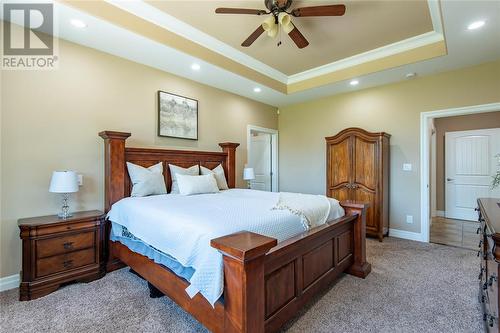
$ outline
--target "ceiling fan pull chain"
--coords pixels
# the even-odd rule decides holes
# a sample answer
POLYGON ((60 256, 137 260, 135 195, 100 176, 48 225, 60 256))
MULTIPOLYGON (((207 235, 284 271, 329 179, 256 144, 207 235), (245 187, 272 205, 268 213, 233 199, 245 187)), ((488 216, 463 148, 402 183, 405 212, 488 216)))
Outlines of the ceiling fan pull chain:
POLYGON ((282 39, 281 39, 282 37, 281 24, 278 23, 279 36, 279 40, 277 44, 277 48, 278 47, 282 44, 282 39))

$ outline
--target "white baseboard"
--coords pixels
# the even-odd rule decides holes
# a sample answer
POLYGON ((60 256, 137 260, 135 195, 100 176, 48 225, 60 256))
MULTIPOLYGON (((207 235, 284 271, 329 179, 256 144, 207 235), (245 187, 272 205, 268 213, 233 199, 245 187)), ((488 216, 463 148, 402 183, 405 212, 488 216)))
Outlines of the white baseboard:
POLYGON ((422 242, 423 240, 422 235, 419 233, 412 232, 396 229, 389 228, 389 236, 399 238, 411 240, 418 241, 422 242))
POLYGON ((436 211, 435 212, 435 216, 440 217, 445 217, 445 211, 442 211, 438 210, 436 211))
POLYGON ((0 279, 0 292, 12 289, 19 287, 20 279, 19 274, 15 274, 15 275, 8 276, 1 278, 0 279))

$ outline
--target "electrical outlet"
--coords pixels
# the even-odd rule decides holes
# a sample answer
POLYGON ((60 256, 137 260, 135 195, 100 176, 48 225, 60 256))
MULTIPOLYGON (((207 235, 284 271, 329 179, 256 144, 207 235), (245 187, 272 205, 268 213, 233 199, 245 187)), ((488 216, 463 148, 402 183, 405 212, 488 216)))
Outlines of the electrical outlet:
POLYGON ((412 169, 412 164, 410 163, 404 163, 403 166, 403 171, 411 171, 412 169))
POLYGON ((83 176, 82 174, 78 174, 78 184, 79 186, 83 186, 83 176))
POLYGON ((413 224, 413 216, 411 215, 406 215, 406 223, 409 224, 413 224))

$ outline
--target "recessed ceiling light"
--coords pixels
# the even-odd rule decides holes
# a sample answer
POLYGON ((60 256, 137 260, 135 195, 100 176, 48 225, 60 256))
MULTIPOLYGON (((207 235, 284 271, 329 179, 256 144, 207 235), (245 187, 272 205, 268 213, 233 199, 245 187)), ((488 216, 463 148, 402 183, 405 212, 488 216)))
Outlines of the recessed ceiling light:
POLYGON ((359 84, 359 81, 357 80, 352 80, 351 82, 350 80, 350 85, 353 86, 355 86, 359 84))
POLYGON ((79 28, 83 28, 87 27, 86 23, 78 19, 72 19, 70 22, 74 27, 79 28))
POLYGON ((191 69, 196 71, 200 70, 201 66, 199 64, 195 63, 191 65, 191 69))
POLYGON ((412 79, 416 77, 417 75, 417 73, 413 72, 409 72, 411 73, 408 73, 404 76, 408 79, 412 79))
POLYGON ((485 25, 485 21, 481 20, 480 21, 476 21, 471 23, 471 24, 468 25, 468 30, 474 30, 480 28, 485 25))
POLYGON ((261 92, 261 88, 260 87, 256 87, 252 90, 256 93, 260 93, 261 92))

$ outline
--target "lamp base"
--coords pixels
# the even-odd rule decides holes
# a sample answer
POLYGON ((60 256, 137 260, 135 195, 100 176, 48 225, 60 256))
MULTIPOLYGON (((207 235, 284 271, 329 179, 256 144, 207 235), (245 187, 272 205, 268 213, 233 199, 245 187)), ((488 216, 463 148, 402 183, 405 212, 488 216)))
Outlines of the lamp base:
POLYGON ((73 216, 73 214, 68 212, 69 213, 63 214, 65 213, 61 212, 56 215, 61 219, 66 219, 73 216))

